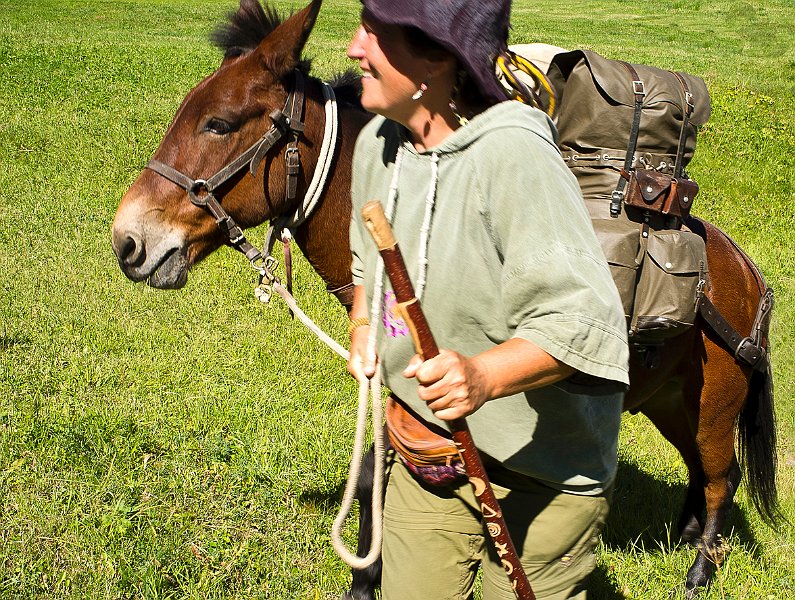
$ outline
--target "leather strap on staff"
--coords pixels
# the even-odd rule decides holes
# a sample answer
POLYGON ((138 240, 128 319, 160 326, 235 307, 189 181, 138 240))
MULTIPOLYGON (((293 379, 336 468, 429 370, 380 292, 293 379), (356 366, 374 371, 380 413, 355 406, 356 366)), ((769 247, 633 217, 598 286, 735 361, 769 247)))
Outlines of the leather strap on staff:
MULTIPOLYGON (((508 532, 507 526, 465 419, 460 418, 448 422, 453 438, 460 452, 469 481, 481 506, 483 517, 497 553, 511 582, 514 593, 519 600, 535 600, 535 596, 521 564, 518 554, 508 532)), ((438 348, 415 293, 401 253, 379 201, 370 201, 363 207, 362 214, 365 225, 372 236, 384 261, 385 270, 393 288, 397 303, 395 308, 405 320, 412 335, 417 352, 426 360, 439 354, 438 348)))

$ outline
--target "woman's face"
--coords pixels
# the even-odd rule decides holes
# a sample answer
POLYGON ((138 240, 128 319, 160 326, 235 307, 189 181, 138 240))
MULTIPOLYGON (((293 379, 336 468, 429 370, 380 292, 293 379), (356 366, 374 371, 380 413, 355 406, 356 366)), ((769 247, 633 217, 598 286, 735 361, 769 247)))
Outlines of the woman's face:
POLYGON ((365 20, 363 16, 362 22, 350 43, 347 52, 348 57, 359 62, 359 66, 363 72, 361 101, 364 108, 371 112, 382 115, 405 125, 419 106, 412 96, 428 76, 427 69, 427 61, 415 57, 408 44, 400 27, 365 20))

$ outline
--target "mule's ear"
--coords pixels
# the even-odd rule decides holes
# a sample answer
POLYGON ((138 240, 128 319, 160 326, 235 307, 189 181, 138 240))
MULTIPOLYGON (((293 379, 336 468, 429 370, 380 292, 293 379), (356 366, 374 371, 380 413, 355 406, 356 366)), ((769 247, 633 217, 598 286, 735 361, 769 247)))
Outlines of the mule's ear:
POLYGON ((313 28, 323 0, 313 0, 307 7, 289 17, 268 35, 258 47, 257 51, 264 66, 280 78, 292 72, 299 64, 304 46, 313 28))

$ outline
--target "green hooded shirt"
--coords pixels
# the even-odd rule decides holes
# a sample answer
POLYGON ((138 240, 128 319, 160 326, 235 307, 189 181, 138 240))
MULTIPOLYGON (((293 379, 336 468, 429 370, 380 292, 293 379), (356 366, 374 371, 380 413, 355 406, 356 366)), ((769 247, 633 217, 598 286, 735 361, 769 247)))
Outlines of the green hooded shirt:
MULTIPOLYGON (((351 238, 353 283, 364 286, 371 304, 378 253, 361 220, 360 211, 365 202, 378 199, 386 206, 395 171, 397 154, 401 154, 392 226, 416 288, 420 271, 418 261, 426 246, 427 270, 421 303, 438 345, 471 357, 513 337, 526 339, 581 373, 557 384, 490 401, 466 419, 479 450, 517 473, 528 475, 556 489, 581 494, 600 494, 613 480, 617 466, 616 451, 623 392, 628 382, 628 348, 622 304, 590 222, 577 182, 563 162, 555 142, 555 127, 544 113, 516 102, 501 102, 477 116, 434 148, 418 153, 407 139, 404 127, 378 116, 361 131, 354 153, 351 238), (427 244, 421 230, 428 201, 433 205, 427 244), (433 177, 433 162, 438 160, 438 177, 433 177)), ((407 326, 391 310, 395 298, 385 277, 378 326, 378 352, 384 384, 427 420, 444 426, 416 395, 417 380, 400 375, 415 352, 407 326)))

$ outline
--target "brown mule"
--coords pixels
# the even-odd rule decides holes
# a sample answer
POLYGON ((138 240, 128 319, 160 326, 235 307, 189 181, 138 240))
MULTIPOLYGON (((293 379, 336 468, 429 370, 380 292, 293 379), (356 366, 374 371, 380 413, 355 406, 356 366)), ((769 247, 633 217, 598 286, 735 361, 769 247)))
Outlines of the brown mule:
MULTIPOLYGON (((234 226, 245 229, 296 210, 297 200, 288 200, 286 155, 292 139, 296 139, 300 160, 297 172, 298 197, 304 193, 318 160, 325 121, 320 81, 311 77, 300 56, 321 5, 317 0, 282 23, 270 7, 263 10, 256 0, 242 0, 230 24, 216 31, 215 40, 226 52, 220 67, 188 93, 153 158, 178 174, 151 168, 144 170, 121 200, 113 226, 113 247, 122 270, 130 279, 173 290, 185 285, 189 268, 226 242, 241 249, 242 242, 234 226), (305 80, 301 132, 283 126, 289 95, 297 86, 297 70, 305 80), (258 152, 262 137, 281 121, 278 139, 258 152), (256 162, 245 153, 255 146, 256 162)), ((733 444, 737 437, 752 502, 766 521, 775 521, 779 514, 776 491, 776 439, 769 357, 764 353, 756 370, 734 357, 714 328, 701 319, 689 332, 663 343, 654 365, 634 352, 625 409, 645 414, 682 455, 689 472, 689 487, 679 523, 683 538, 698 544, 699 552, 685 579, 689 596, 708 583, 721 559, 720 535, 740 479, 741 469, 733 444)), ((350 86, 336 88, 340 123, 336 155, 318 208, 293 232, 300 249, 331 290, 345 289, 351 282, 348 230, 350 215, 350 172, 355 137, 369 118, 357 104, 350 86)), ((691 218, 687 225, 706 240, 711 284, 706 294, 730 325, 744 336, 751 332, 765 287, 756 267, 726 235, 706 222, 691 218)), ((370 599, 380 572, 377 565, 369 572, 355 574, 350 598, 370 599)), ((361 518, 367 520, 369 490, 360 489, 361 518)), ((360 548, 369 548, 368 526, 360 526, 360 548)), ((767 347, 767 322, 761 324, 762 347, 767 347)))

